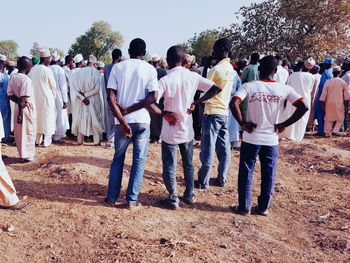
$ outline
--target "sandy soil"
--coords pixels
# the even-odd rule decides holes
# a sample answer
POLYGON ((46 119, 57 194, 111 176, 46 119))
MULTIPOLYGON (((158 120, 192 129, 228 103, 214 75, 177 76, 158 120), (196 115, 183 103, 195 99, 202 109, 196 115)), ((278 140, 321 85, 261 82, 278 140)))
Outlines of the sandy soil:
MULTIPOLYGON (((160 144, 152 144, 150 148, 140 199, 144 206, 137 210, 127 210, 122 206, 131 163, 131 146, 127 155, 120 206, 116 208, 105 207, 101 201, 105 197, 110 163, 114 150, 90 145, 78 146, 72 141, 49 148, 37 148, 37 158, 34 163, 24 164, 19 162, 16 149, 12 146, 3 146, 3 153, 9 156, 5 161, 7 168, 15 183, 19 196, 27 196, 31 206, 25 211, 19 212, 0 210, 0 228, 11 224, 14 228, 13 232, 0 231, 0 248, 1 262, 188 262, 350 262, 350 173, 335 169, 336 165, 350 166, 350 137, 326 139, 317 139, 309 137, 299 144, 283 140, 280 146, 280 155, 274 203, 268 218, 256 215, 244 216, 233 214, 228 207, 237 201, 237 184, 238 152, 233 152, 228 186, 224 188, 212 187, 207 191, 196 191, 197 201, 193 206, 182 204, 180 209, 175 211, 166 210, 157 205, 158 200, 167 196, 162 182, 160 144)), ((257 163, 254 181, 254 204, 259 191, 259 163, 257 163)), ((178 159, 179 193, 183 192, 183 176, 178 159)), ((199 167, 199 150, 195 149, 194 161, 197 172, 199 167)), ((214 178, 217 165, 216 161, 211 172, 214 178)))

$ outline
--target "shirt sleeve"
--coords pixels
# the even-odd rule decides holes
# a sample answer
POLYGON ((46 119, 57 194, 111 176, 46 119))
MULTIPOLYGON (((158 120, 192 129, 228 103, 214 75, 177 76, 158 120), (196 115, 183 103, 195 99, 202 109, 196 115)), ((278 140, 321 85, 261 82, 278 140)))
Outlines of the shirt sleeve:
POLYGON ((350 97, 347 84, 344 80, 343 85, 343 91, 344 101, 346 101, 350 99, 350 97))
POLYGON ((244 84, 234 93, 234 97, 237 98, 242 101, 247 97, 249 96, 249 90, 248 90, 249 88, 247 83, 245 84, 244 84))
POLYGON ((32 80, 28 77, 23 80, 22 86, 20 90, 19 95, 21 97, 29 97, 30 84, 31 85, 32 85, 31 81, 32 80))
POLYGON ((216 84, 212 81, 213 80, 207 79, 205 78, 196 73, 193 73, 197 75, 198 75, 199 79, 198 78, 198 83, 197 90, 204 91, 202 92, 206 92, 214 85, 216 84))
MULTIPOLYGON (((214 81, 212 82, 217 83, 218 74, 220 74, 217 71, 215 67, 214 67, 210 69, 207 75, 207 77, 208 79, 214 81)), ((223 88, 221 87, 218 85, 216 85, 220 87, 221 90, 223 88)))
POLYGON ((159 90, 157 74, 157 72, 155 68, 153 68, 150 74, 150 78, 149 83, 147 89, 148 92, 152 92, 157 91, 159 90))
POLYGON ((327 80, 326 83, 325 83, 323 88, 322 93, 319 99, 321 101, 325 101, 327 97, 328 91, 329 83, 327 80))
POLYGON ((13 81, 11 80, 10 80, 7 91, 8 96, 10 96, 14 95, 13 85, 13 81))
POLYGON ((290 89, 289 90, 287 97, 287 100, 293 105, 302 100, 303 100, 303 97, 298 93, 290 86, 286 86, 290 89))
POLYGON ((157 101, 159 104, 159 100, 163 97, 165 92, 165 88, 164 81, 163 82, 161 78, 158 83, 158 88, 159 86, 157 101))
POLYGON ((116 77, 117 65, 114 65, 112 68, 112 69, 109 76, 107 85, 107 89, 118 90, 118 82, 116 77))

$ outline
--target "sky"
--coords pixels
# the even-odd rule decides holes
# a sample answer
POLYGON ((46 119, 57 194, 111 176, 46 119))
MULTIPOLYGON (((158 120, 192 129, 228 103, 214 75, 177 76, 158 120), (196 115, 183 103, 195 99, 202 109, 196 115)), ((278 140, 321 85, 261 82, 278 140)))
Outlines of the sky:
POLYGON ((183 42, 192 37, 195 33, 199 33, 208 29, 215 29, 219 27, 226 27, 235 21, 235 13, 242 6, 249 5, 254 2, 261 2, 263 1, 238 0, 178 0, 174 1, 158 0, 126 0, 122 1, 114 0, 33 0, 29 1, 23 0, 14 0, 8 1, 0 0, 2 10, 8 10, 2 13, 2 25, 0 29, 0 40, 15 40, 19 45, 19 55, 28 55, 33 43, 37 42, 43 47, 61 49, 66 53, 75 39, 90 28, 93 22, 103 20, 109 23, 114 31, 120 32, 125 40, 122 49, 123 55, 127 55, 128 46, 131 40, 137 37, 143 38, 147 46, 147 53, 152 54, 156 53, 164 56, 169 47, 183 42))

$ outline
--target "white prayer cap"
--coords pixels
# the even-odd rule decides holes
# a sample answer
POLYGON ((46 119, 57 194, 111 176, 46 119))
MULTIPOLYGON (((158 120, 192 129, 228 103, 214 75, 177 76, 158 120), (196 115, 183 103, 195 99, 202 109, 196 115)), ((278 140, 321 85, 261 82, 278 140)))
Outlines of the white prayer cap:
POLYGON ((304 64, 305 68, 309 69, 310 70, 315 66, 316 62, 311 56, 309 59, 308 57, 308 59, 304 61, 304 64))
POLYGON ((94 55, 90 55, 88 61, 90 63, 97 63, 97 59, 94 55))
POLYGON ((59 54, 55 51, 51 53, 52 59, 55 63, 56 62, 60 60, 61 58, 59 54))
POLYGON ((2 61, 6 61, 7 59, 8 58, 4 55, 0 54, 0 60, 2 61))
POLYGON ((83 54, 79 54, 75 55, 75 57, 73 59, 74 63, 79 63, 83 61, 84 59, 82 55, 83 54))
POLYGON ((157 62, 161 59, 160 55, 156 54, 153 54, 151 57, 152 62, 157 62))
POLYGON ((49 50, 45 48, 41 48, 40 50, 39 48, 38 54, 39 52, 39 57, 43 58, 50 57, 51 55, 49 50))
POLYGON ((17 67, 17 63, 13 61, 8 61, 7 64, 8 66, 13 67, 17 67))
POLYGON ((187 63, 189 63, 193 64, 195 61, 195 56, 194 55, 186 54, 185 55, 185 59, 187 63))
POLYGON ((105 67, 105 63, 100 61, 98 63, 97 61, 96 67, 100 68, 104 68, 105 67))

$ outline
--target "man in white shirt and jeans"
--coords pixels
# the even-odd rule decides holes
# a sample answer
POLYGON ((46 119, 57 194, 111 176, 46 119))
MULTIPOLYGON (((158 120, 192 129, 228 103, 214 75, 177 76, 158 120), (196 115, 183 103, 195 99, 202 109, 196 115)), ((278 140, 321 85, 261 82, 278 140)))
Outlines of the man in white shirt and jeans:
POLYGON ((259 73, 259 81, 250 82, 243 85, 235 94, 230 103, 230 107, 234 116, 241 126, 243 131, 243 141, 241 147, 238 180, 238 194, 239 204, 235 208, 235 212, 245 215, 251 213, 252 178, 257 155, 259 155, 261 166, 261 191, 258 200, 258 204, 257 213, 264 216, 268 215, 268 209, 271 205, 274 188, 277 161, 278 157, 278 133, 283 132, 285 128, 291 125, 300 119, 308 110, 301 96, 291 87, 275 81, 274 78, 277 68, 278 62, 276 58, 272 56, 267 56, 260 60, 259 73), (278 124, 279 116, 283 113, 285 99, 297 108, 290 118, 278 124), (239 106, 246 97, 248 99, 247 122, 243 121, 241 111, 239 106))
POLYGON ((114 142, 115 152, 111 166, 108 187, 107 198, 105 198, 104 203, 109 206, 114 206, 120 194, 125 156, 129 143, 133 143, 133 161, 126 196, 127 205, 129 209, 142 205, 138 201, 138 196, 140 191, 148 149, 150 129, 150 117, 149 112, 144 108, 156 101, 158 86, 157 73, 155 68, 142 59, 146 53, 146 43, 141 39, 137 38, 132 40, 129 46, 129 50, 130 59, 114 65, 111 71, 107 87, 108 101, 114 116, 116 117, 115 138, 114 142))
POLYGON ((159 84, 159 98, 164 97, 163 123, 161 133, 162 145, 163 181, 169 193, 169 198, 162 200, 161 204, 172 210, 178 209, 179 201, 176 185, 176 155, 177 147, 179 147, 182 159, 185 183, 184 202, 191 205, 195 200, 193 175, 194 171, 193 162, 192 164, 194 135, 193 126, 193 120, 191 114, 196 106, 219 93, 222 89, 215 85, 213 81, 209 80, 194 72, 192 72, 181 66, 185 55, 181 47, 173 46, 167 50, 167 61, 169 66, 169 70, 167 75, 160 79, 159 84), (197 90, 207 93, 195 102, 192 101, 197 90))

